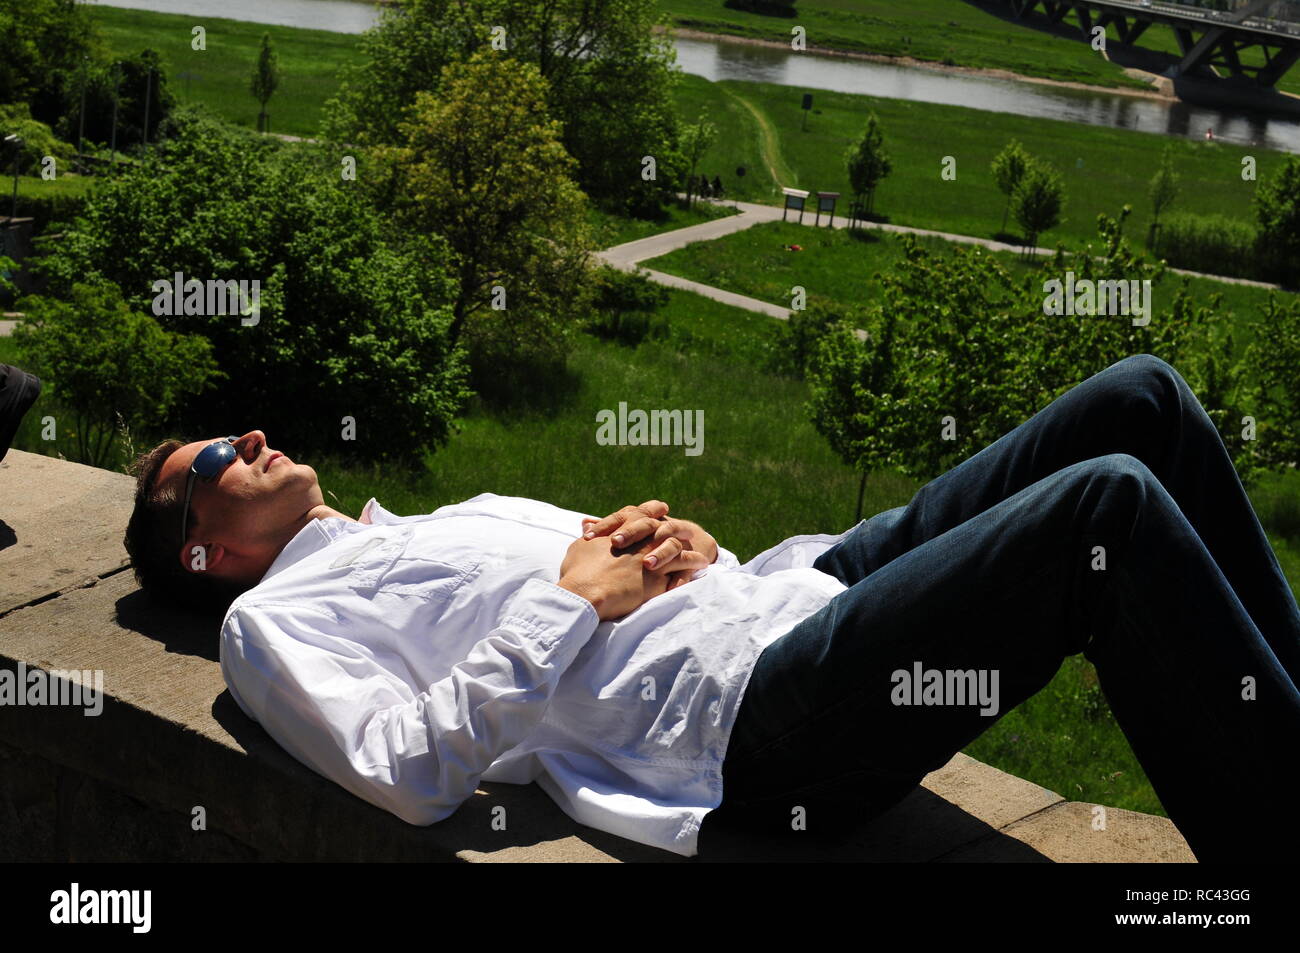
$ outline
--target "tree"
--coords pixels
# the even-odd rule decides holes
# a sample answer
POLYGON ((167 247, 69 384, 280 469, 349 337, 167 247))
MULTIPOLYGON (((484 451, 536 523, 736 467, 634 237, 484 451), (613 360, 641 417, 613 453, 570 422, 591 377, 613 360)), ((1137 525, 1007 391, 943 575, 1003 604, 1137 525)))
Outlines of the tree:
POLYGON ((1158 237, 1159 221, 1160 215, 1173 204, 1179 194, 1179 176, 1173 169, 1171 148, 1167 145, 1163 148, 1160 165, 1149 184, 1148 191, 1153 210, 1153 217, 1149 233, 1148 246, 1153 246, 1158 237))
POLYGON ((854 309, 840 315, 819 304, 803 312, 805 324, 793 337, 802 347, 794 354, 810 385, 811 399, 806 407, 815 426, 845 463, 861 471, 854 520, 861 520, 868 476, 871 470, 888 465, 895 459, 889 426, 884 425, 892 409, 892 396, 902 383, 896 375, 895 342, 899 315, 888 309, 854 309), (865 343, 856 333, 860 327, 867 335, 865 343))
POLYGON ((994 159, 991 165, 991 171, 996 185, 1007 198, 1004 208, 1004 214, 1000 234, 1005 233, 1007 218, 1011 205, 1012 196, 1016 187, 1020 182, 1032 159, 1017 139, 1012 139, 994 159))
POLYGON ((848 149, 845 157, 849 179, 859 205, 863 196, 867 196, 867 215, 871 214, 874 203, 874 193, 877 186, 892 170, 892 161, 883 145, 883 134, 877 116, 873 113, 869 114, 863 134, 859 141, 848 149))
POLYGON ((149 142, 156 142, 177 104, 157 51, 147 49, 112 63, 90 64, 67 83, 64 94, 66 102, 55 131, 60 138, 75 143, 82 132, 86 141, 106 144, 113 140, 114 97, 118 99, 116 140, 119 150, 144 143, 147 135, 149 142), (82 83, 85 87, 85 116, 82 122, 82 83), (144 128, 147 114, 148 129, 144 128))
POLYGON ((70 0, 0 0, 0 103, 28 103, 36 120, 52 126, 58 122, 66 105, 65 91, 86 58, 98 62, 103 54, 103 47, 87 5, 70 0))
POLYGON ((243 316, 202 308, 203 313, 158 315, 165 330, 207 337, 218 365, 231 376, 218 401, 185 402, 171 424, 190 433, 224 432, 233 421, 253 422, 289 445, 348 458, 421 458, 426 449, 444 444, 467 395, 464 359, 447 338, 456 286, 446 271, 451 249, 438 237, 399 235, 351 183, 340 178, 338 154, 309 143, 288 144, 207 118, 196 108, 179 109, 159 147, 96 186, 79 217, 47 255, 31 261, 49 282, 48 294, 67 301, 75 283, 112 282, 133 310, 152 312, 160 279, 260 281, 259 314, 253 326, 243 316), (346 417, 355 421, 354 439, 341 438, 346 417))
POLYGON ((1026 254, 1031 254, 1040 235, 1059 224, 1064 202, 1063 185, 1059 173, 1048 164, 1034 161, 1027 168, 1012 193, 1012 213, 1024 233, 1026 254))
POLYGON ((269 131, 269 115, 266 109, 267 104, 280 84, 280 73, 277 55, 272 46, 270 34, 264 32, 258 59, 253 70, 250 83, 250 91, 260 104, 260 109, 257 126, 259 132, 269 131))
POLYGON ((453 344, 466 335, 476 366, 486 368, 507 357, 552 361, 561 355, 589 291, 586 259, 590 247, 585 197, 571 178, 576 164, 562 146, 560 124, 546 114, 546 83, 536 66, 485 49, 444 69, 438 97, 419 92, 411 121, 402 125, 408 142, 395 153, 409 202, 399 218, 407 227, 443 236, 457 255, 454 269, 459 285, 449 332, 453 344))
POLYGON ((1253 338, 1245 363, 1256 371, 1257 379, 1249 405, 1257 426, 1253 462, 1260 472, 1271 470, 1285 472, 1300 462, 1300 303, 1289 295, 1283 297, 1271 292, 1266 305, 1252 323, 1253 338))
POLYGON ((677 149, 678 125, 674 91, 677 82, 671 36, 653 30, 662 19, 653 5, 629 0, 481 0, 408 0, 384 8, 380 22, 360 39, 362 62, 344 70, 338 95, 327 104, 322 134, 336 141, 360 144, 401 144, 401 123, 408 121, 419 91, 437 93, 444 67, 481 49, 534 64, 547 82, 547 112, 562 124, 562 143, 578 163, 576 177, 583 190, 610 209, 644 213, 670 199, 680 183, 672 174, 648 177, 647 155, 662 166, 677 149))
POLYGON ((49 384, 56 402, 71 413, 73 419, 62 426, 74 436, 80 462, 102 467, 112 452, 118 422, 129 431, 151 430, 186 398, 200 394, 224 375, 217 369, 209 342, 201 336, 165 331, 152 315, 140 313, 125 303, 118 289, 110 284, 74 284, 67 302, 30 295, 19 303, 27 318, 14 331, 21 362, 38 373, 49 384))
POLYGON ((687 208, 691 206, 694 193, 694 180, 699 161, 717 139, 717 126, 707 120, 705 112, 701 112, 695 123, 684 126, 681 130, 681 150, 688 167, 689 173, 687 179, 687 208))
POLYGON ((1280 169, 1270 178, 1260 182, 1255 198, 1255 209, 1259 227, 1258 238, 1261 254, 1271 275, 1278 281, 1293 285, 1300 274, 1300 156, 1290 155, 1280 169))
POLYGON ((1239 382, 1232 371, 1184 358, 1209 351, 1218 302, 1202 303, 1183 285, 1160 297, 1169 304, 1142 327, 1123 315, 1046 315, 1044 305, 1045 282, 1069 269, 1089 278, 1121 276, 1158 285, 1167 275, 1163 262, 1149 263, 1131 253, 1116 221, 1103 216, 1098 221, 1104 248, 1086 247, 1073 256, 1061 251, 1019 278, 984 249, 962 247, 943 254, 931 253, 909 236, 903 239, 904 257, 882 280, 883 294, 880 303, 844 316, 822 335, 809 366, 809 417, 844 462, 865 474, 871 469, 894 468, 917 480, 930 480, 988 445, 1076 384, 1129 354, 1154 353, 1180 368, 1229 442, 1231 413, 1239 382))

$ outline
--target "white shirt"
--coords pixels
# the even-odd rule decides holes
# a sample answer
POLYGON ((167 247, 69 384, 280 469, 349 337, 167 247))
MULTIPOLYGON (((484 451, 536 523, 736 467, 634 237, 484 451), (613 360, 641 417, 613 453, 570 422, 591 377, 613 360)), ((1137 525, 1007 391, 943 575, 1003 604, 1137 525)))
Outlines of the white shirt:
POLYGON ((847 534, 792 537, 743 565, 721 546, 717 563, 616 621, 600 622, 592 603, 556 585, 567 548, 581 533, 583 515, 534 500, 486 493, 425 515, 394 517, 371 498, 359 523, 335 517, 312 520, 286 545, 259 584, 235 599, 223 622, 220 657, 224 679, 238 705, 298 760, 357 795, 415 825, 427 825, 446 818, 485 781, 539 784, 574 821, 685 856, 694 856, 703 816, 722 802, 721 762, 750 675, 761 650, 846 589, 836 578, 811 568, 813 559, 847 534))

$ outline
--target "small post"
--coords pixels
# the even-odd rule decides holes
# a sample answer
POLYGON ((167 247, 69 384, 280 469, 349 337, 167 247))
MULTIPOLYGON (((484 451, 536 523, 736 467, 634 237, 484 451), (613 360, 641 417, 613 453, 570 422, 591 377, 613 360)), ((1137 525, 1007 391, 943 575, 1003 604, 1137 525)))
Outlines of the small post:
POLYGON ((799 211, 799 221, 802 225, 802 217, 806 199, 810 193, 807 191, 783 187, 782 191, 785 196, 785 208, 783 211, 783 221, 785 221, 788 210, 794 209, 799 211))
POLYGON ((144 151, 147 152, 150 110, 150 103, 152 91, 152 65, 148 65, 146 75, 146 93, 144 113, 143 140, 144 151))
POLYGON ((16 221, 17 199, 19 179, 21 145, 23 141, 16 133, 6 136, 4 142, 13 144, 14 154, 12 202, 11 206, 10 227, 16 221))
POLYGON ((87 73, 88 65, 88 56, 83 56, 81 76, 80 112, 77 151, 79 155, 83 152, 86 86, 88 77, 87 73))
POLYGON ((115 164, 116 158, 116 144, 117 120, 119 100, 120 72, 120 64, 115 63, 113 69, 113 106, 111 140, 111 155, 110 160, 112 164, 115 164))

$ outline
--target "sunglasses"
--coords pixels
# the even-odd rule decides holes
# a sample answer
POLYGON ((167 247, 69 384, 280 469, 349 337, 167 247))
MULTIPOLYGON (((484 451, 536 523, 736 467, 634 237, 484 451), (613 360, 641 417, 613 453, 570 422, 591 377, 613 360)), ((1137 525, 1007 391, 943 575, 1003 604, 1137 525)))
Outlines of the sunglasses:
POLYGON ((201 449, 194 459, 187 479, 182 526, 182 543, 187 539, 188 510, 196 476, 208 482, 219 476, 238 456, 234 444, 239 438, 235 436, 229 436, 221 440, 215 441, 201 449))

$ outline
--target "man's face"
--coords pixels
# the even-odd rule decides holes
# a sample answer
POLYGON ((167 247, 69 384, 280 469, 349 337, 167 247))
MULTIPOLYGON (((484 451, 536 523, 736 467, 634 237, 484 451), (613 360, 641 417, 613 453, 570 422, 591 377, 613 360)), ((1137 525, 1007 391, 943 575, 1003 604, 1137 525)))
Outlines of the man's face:
MULTIPOLYGON (((297 463, 267 445, 264 433, 255 430, 243 435, 233 444, 238 456, 212 481, 195 476, 190 502, 191 514, 180 558, 187 567, 193 568, 193 546, 205 546, 206 570, 224 578, 251 581, 259 580, 281 549, 305 523, 312 509, 324 503, 314 469, 297 463)), ((171 485, 179 500, 184 500, 186 483, 192 463, 203 448, 222 437, 213 437, 185 445, 169 456, 158 476, 158 486, 171 485)))

